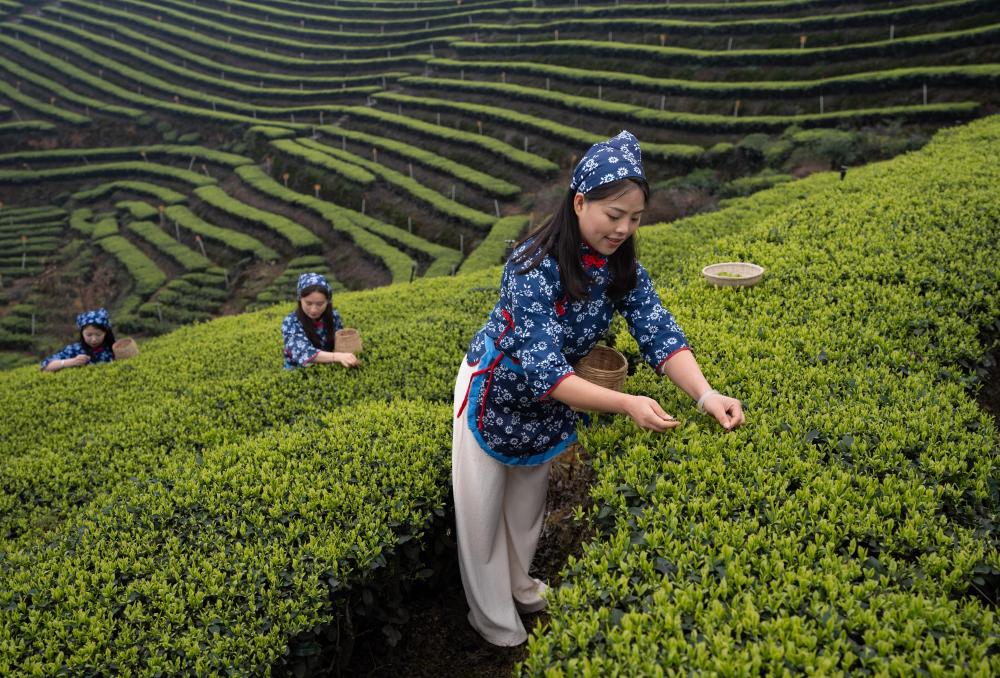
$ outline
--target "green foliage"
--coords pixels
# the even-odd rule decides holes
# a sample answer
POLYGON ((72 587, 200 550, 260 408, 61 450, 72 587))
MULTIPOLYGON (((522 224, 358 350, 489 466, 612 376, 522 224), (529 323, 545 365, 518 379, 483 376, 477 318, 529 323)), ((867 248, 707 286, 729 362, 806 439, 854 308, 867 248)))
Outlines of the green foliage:
POLYGON ((274 261, 280 258, 278 253, 260 241, 246 234, 212 224, 200 218, 183 205, 174 205, 166 208, 165 213, 167 218, 182 228, 186 229, 197 235, 220 243, 227 247, 237 251, 252 254, 264 261, 274 261))
POLYGON ((113 181, 101 184, 89 189, 79 191, 73 194, 72 199, 81 202, 86 202, 96 200, 108 195, 112 195, 120 191, 150 196, 165 204, 178 204, 186 201, 186 197, 180 193, 164 186, 140 181, 113 181))
POLYGON ((91 122, 90 117, 71 112, 23 93, 19 89, 0 79, 0 95, 14 103, 33 110, 45 116, 75 125, 83 125, 91 122))
MULTIPOLYGON (((389 184, 391 188, 398 192, 403 192, 428 205, 444 215, 467 223, 478 228, 489 228, 497 218, 489 214, 468 207, 446 197, 401 173, 377 163, 308 138, 301 138, 296 140, 299 145, 325 156, 329 165, 345 168, 356 165, 381 178, 389 184)), ((273 141, 272 145, 285 144, 285 140, 273 141)))
POLYGON ((147 221, 134 221, 128 224, 127 228, 135 233, 165 254, 176 261, 187 270, 198 270, 210 267, 213 263, 200 253, 178 242, 155 224, 147 221))
POLYGON ((110 236, 119 234, 118 223, 116 217, 112 215, 107 217, 101 218, 94 226, 91 236, 93 240, 98 240, 110 236))
POLYGON ((61 100, 70 101, 89 108, 134 119, 138 118, 141 114, 139 110, 109 103, 105 101, 81 95, 74 91, 51 79, 25 68, 21 65, 7 59, 0 57, 0 67, 14 77, 30 82, 44 91, 50 91, 61 100))
MULTIPOLYGON (((34 162, 91 159, 142 159, 148 161, 149 157, 171 159, 196 160, 226 167, 235 167, 253 163, 251 159, 243 156, 197 145, 179 144, 153 144, 149 145, 91 148, 72 148, 13 152, 0 155, 0 162, 18 163, 27 161, 34 162)), ((170 130, 169 125, 161 124, 163 131, 170 130)))
POLYGON ((133 201, 128 200, 124 201, 118 201, 114 206, 120 210, 127 210, 132 217, 136 219, 145 220, 154 218, 159 214, 159 210, 148 203, 141 201, 133 201))
MULTIPOLYGON (((996 480, 1000 464, 995 425, 966 390, 985 351, 979 332, 1000 317, 1000 272, 993 262, 1000 211, 993 195, 1000 168, 991 149, 1000 141, 1000 120, 996 117, 939 134, 925 150, 879 165, 854 170, 843 183, 834 175, 819 175, 765 192, 712 215, 685 220, 692 227, 723 220, 739 225, 735 234, 709 241, 679 266, 656 255, 676 248, 669 231, 643 235, 644 262, 661 281, 676 278, 662 293, 664 304, 679 316, 712 385, 743 400, 749 424, 729 435, 695 411, 692 402, 642 368, 628 379, 626 390, 658 397, 684 424, 665 436, 641 432, 621 417, 583 431, 582 444, 595 455, 594 507, 583 516, 601 535, 565 566, 563 587, 550 597, 550 623, 533 638, 522 671, 528 675, 656 675, 673 671, 876 673, 899 671, 994 673, 999 669, 996 614, 980 600, 983 575, 997 573, 998 540, 991 526, 1000 512, 996 480), (754 261, 768 268, 763 283, 750 289, 708 287, 699 277, 701 265, 726 260, 754 261)), ((617 347, 635 359, 638 347, 626 333, 617 333, 617 347)))
POLYGON ((497 221, 483 240, 469 255, 462 264, 460 273, 468 273, 493 267, 503 263, 508 240, 516 240, 525 230, 528 226, 528 218, 521 216, 513 216, 503 218, 497 221))
POLYGON ((401 282, 408 279, 414 267, 414 262, 402 252, 388 244, 381 238, 356 225, 348 215, 347 210, 332 203, 303 194, 287 188, 272 179, 257 166, 244 166, 236 170, 237 175, 246 183, 262 193, 272 196, 290 204, 299 205, 319 215, 328 221, 334 229, 342 232, 349 237, 362 249, 383 262, 390 273, 394 282, 401 282))
POLYGON ((155 263, 133 244, 120 235, 110 235, 97 239, 97 232, 105 222, 100 222, 95 230, 95 241, 98 246, 112 255, 123 265, 135 282, 135 293, 142 296, 150 295, 166 281, 166 275, 157 267, 155 263))
POLYGON ((317 167, 331 171, 363 187, 369 186, 375 179, 375 174, 359 166, 356 161, 361 159, 351 155, 352 160, 346 160, 342 157, 332 158, 329 153, 310 148, 304 147, 299 140, 291 139, 278 139, 271 142, 271 146, 280 151, 317 167))
POLYGON ((301 225, 283 216, 254 207, 233 198, 217 186, 207 186, 194 190, 195 195, 205 203, 223 211, 241 221, 258 224, 287 240, 294 248, 308 251, 321 249, 322 242, 316 235, 301 225))
POLYGON ((971 86, 995 86, 1000 80, 1000 64, 982 64, 908 67, 879 70, 806 80, 715 81, 652 77, 625 71, 608 71, 560 66, 542 62, 516 61, 457 60, 437 58, 427 62, 430 67, 456 71, 518 74, 534 77, 547 77, 569 83, 614 86, 633 91, 645 91, 668 96, 688 96, 728 98, 745 97, 763 97, 780 94, 801 96, 853 92, 861 88, 884 90, 906 87, 918 87, 925 82, 932 86, 959 82, 971 86))
MULTIPOLYGON (((578 144, 585 148, 597 142, 606 139, 606 135, 596 134, 531 115, 500 107, 434 98, 418 97, 390 92, 382 92, 372 96, 377 100, 435 110, 459 111, 474 116, 479 119, 489 120, 541 132, 548 136, 578 144)), ((646 155, 666 159, 694 160, 702 153, 701 147, 690 145, 676 145, 645 143, 642 150, 646 155)), ((610 115, 621 115, 623 105, 607 104, 615 110, 604 111, 610 115)), ((592 100, 578 97, 572 100, 590 101, 592 100)), ((567 96, 560 95, 560 100, 570 100, 567 96)))
POLYGON ((981 44, 988 44, 1000 34, 1000 24, 990 24, 973 28, 917 35, 873 42, 803 49, 763 49, 705 50, 643 44, 572 39, 514 43, 508 42, 479 43, 455 40, 450 46, 460 54, 478 58, 488 54, 521 55, 526 53, 550 55, 573 55, 584 53, 597 58, 645 59, 706 66, 710 65, 741 66, 779 63, 805 65, 827 63, 833 60, 881 57, 891 54, 895 56, 916 55, 927 51, 981 44))
POLYGON ((133 161, 118 162, 88 165, 88 164, 37 170, 12 170, 0 169, 0 184, 21 184, 83 179, 91 177, 123 176, 152 176, 164 179, 169 179, 198 186, 214 184, 214 179, 191 171, 151 162, 133 161))
POLYGON ((471 185, 480 188, 490 194, 502 197, 511 197, 517 195, 520 191, 519 187, 489 174, 477 170, 416 146, 397 141, 387 137, 376 136, 332 125, 318 127, 321 132, 333 136, 339 136, 389 151, 407 160, 439 171, 471 185))

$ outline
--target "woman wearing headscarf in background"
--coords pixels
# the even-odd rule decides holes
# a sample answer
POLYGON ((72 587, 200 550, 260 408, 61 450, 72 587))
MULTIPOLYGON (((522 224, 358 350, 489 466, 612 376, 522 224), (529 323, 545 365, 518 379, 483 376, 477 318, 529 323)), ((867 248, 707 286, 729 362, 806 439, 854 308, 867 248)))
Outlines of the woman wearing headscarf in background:
POLYGON ((335 332, 343 328, 340 315, 331 305, 332 289, 325 277, 318 273, 303 273, 297 281, 297 308, 286 316, 282 324, 282 332, 284 343, 284 368, 289 369, 320 363, 337 363, 347 367, 356 367, 359 363, 357 357, 351 353, 333 351, 335 332))
POLYGON ((65 368, 78 367, 100 363, 112 362, 114 358, 112 347, 115 341, 108 312, 104 307, 79 314, 75 320, 80 333, 79 341, 68 345, 58 352, 42 361, 41 370, 48 372, 56 372, 65 368))

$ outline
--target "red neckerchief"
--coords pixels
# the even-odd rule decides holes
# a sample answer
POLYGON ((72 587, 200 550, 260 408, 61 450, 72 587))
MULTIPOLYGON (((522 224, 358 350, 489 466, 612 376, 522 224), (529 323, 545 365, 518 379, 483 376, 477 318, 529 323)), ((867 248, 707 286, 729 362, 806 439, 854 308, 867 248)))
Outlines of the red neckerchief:
POLYGON ((581 247, 582 252, 581 259, 582 263, 585 268, 593 268, 602 269, 607 263, 607 257, 600 253, 584 240, 581 247))

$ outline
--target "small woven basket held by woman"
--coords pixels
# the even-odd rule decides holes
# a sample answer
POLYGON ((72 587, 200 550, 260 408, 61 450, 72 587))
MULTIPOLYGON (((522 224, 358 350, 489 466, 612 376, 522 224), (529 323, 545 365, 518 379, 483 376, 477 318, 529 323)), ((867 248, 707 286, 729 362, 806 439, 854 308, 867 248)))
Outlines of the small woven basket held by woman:
POLYGON ((576 167, 567 195, 553 217, 516 246, 502 273, 499 299, 485 325, 473 338, 456 380, 452 458, 459 561, 472 626, 489 642, 503 646, 519 645, 528 638, 518 613, 544 609, 546 584, 528 575, 542 525, 550 461, 576 440, 574 409, 628 414, 641 428, 663 432, 677 424, 654 399, 612 391, 576 376, 570 365, 587 355, 609 328, 615 310, 624 316, 646 362, 702 404, 727 430, 744 422, 740 402, 711 390, 688 347, 685 335, 661 302, 645 269, 637 261, 633 237, 649 196, 638 143, 634 136, 626 132, 591 147, 576 167))

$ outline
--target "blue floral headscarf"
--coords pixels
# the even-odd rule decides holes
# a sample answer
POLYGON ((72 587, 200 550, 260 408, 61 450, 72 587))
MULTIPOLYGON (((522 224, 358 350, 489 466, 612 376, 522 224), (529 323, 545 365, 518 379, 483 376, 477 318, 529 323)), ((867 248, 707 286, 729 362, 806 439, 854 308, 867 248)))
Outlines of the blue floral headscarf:
POLYGON ((111 329, 111 323, 108 311, 104 307, 78 314, 76 321, 77 327, 81 330, 88 325, 95 325, 107 329, 111 329))
POLYGON ((616 136, 593 145, 581 159, 575 168, 569 188, 585 194, 601 185, 629 177, 646 178, 641 163, 641 151, 637 138, 625 129, 616 136))
POLYGON ((329 297, 331 293, 331 286, 325 277, 318 273, 310 272, 301 274, 298 280, 297 287, 297 293, 300 298, 304 289, 311 286, 317 285, 323 288, 329 297))

